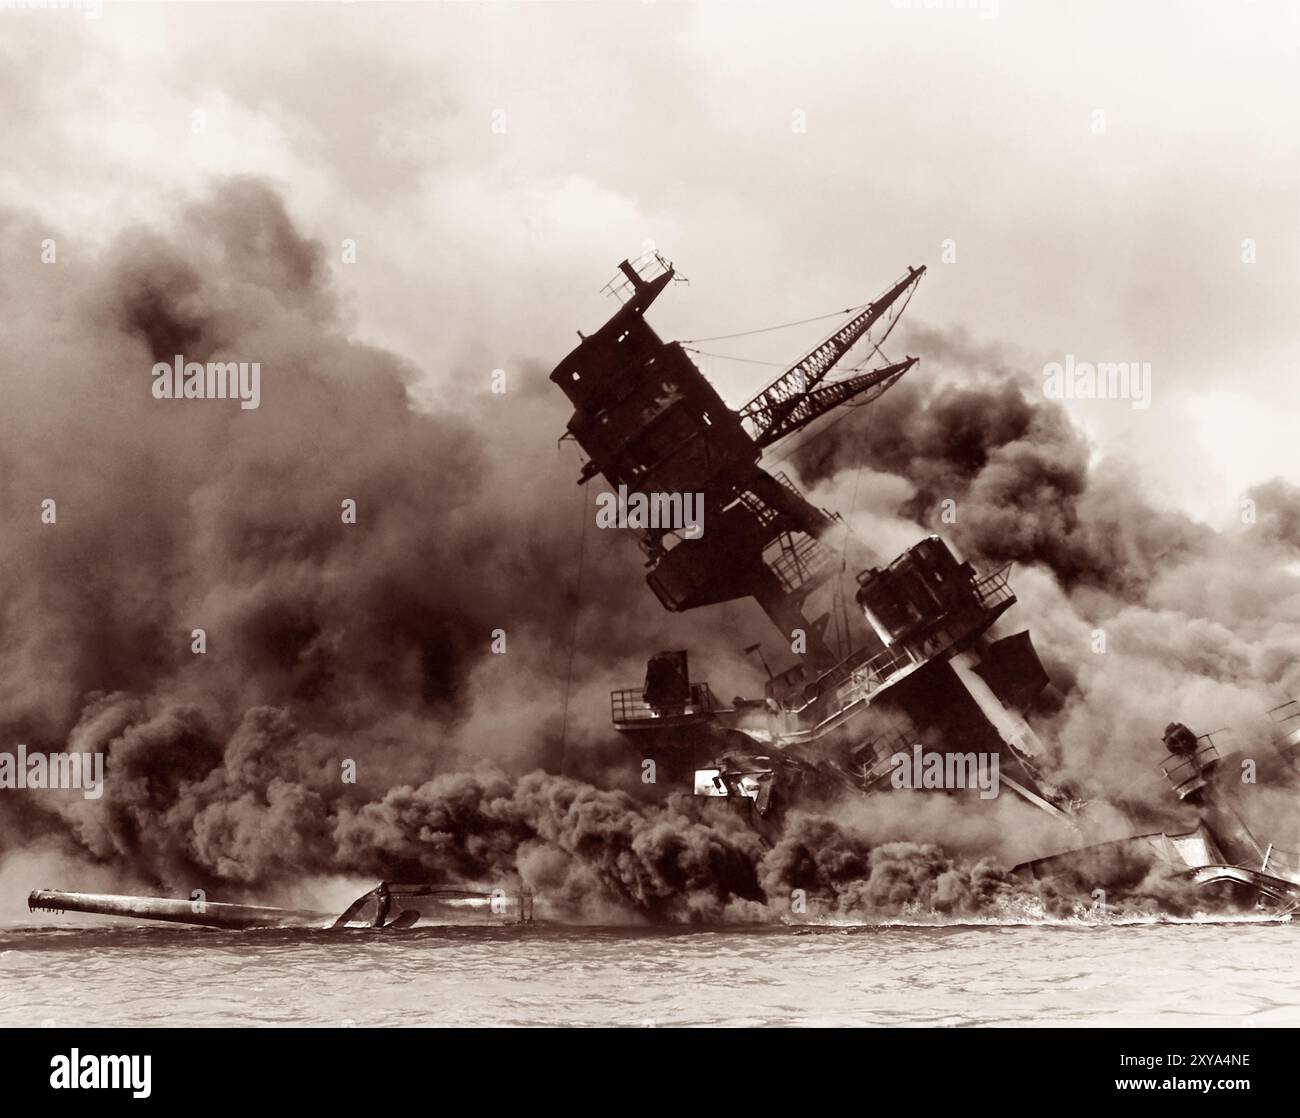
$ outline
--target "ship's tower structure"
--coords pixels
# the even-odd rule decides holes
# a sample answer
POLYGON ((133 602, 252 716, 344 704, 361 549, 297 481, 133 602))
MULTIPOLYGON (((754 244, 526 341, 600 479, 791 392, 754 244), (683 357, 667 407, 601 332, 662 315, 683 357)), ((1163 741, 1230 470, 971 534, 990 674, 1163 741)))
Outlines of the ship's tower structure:
POLYGON ((805 599, 834 571, 830 550, 821 541, 839 521, 807 501, 782 473, 770 473, 758 464, 763 451, 838 406, 873 401, 915 366, 913 357, 840 379, 831 376, 840 360, 912 291, 926 269, 914 267, 737 410, 729 409, 680 343, 663 341, 645 319, 646 311, 676 275, 672 264, 654 252, 634 262, 624 261, 608 289, 623 305, 597 332, 587 337, 553 370, 551 377, 576 408, 566 430, 589 456, 578 479, 583 484, 600 473, 613 490, 660 499, 688 493, 702 496, 704 531, 697 539, 663 527, 638 529, 639 542, 647 557, 647 582, 666 609, 680 611, 753 596, 788 641, 796 628, 806 633, 808 663, 817 671, 837 661, 823 634, 827 618, 809 619, 804 614, 805 599))
POLYGON ((845 610, 845 639, 834 653, 825 631, 833 612, 808 617, 808 597, 845 565, 826 537, 847 530, 837 517, 812 505, 787 478, 762 466, 763 453, 837 407, 871 403, 916 365, 916 357, 890 363, 879 350, 926 269, 913 267, 870 302, 849 311, 842 324, 737 410, 727 406, 679 342, 664 342, 646 320, 646 311, 676 276, 670 263, 654 252, 634 263, 625 260, 608 289, 621 300, 621 308, 559 363, 550 376, 575 406, 566 431, 588 455, 578 482, 601 475, 615 491, 665 497, 690 491, 702 500, 704 532, 695 539, 661 525, 636 527, 649 569, 646 580, 666 609, 682 611, 745 597, 755 598, 800 660, 770 676, 763 698, 718 704, 706 684, 691 681, 685 651, 660 652, 649 661, 644 687, 611 694, 614 726, 646 742, 668 741, 670 751, 709 749, 709 768, 693 770, 700 794, 739 795, 754 801, 760 816, 782 798, 770 795, 778 769, 791 779, 875 791, 897 749, 926 739, 952 743, 954 751, 1001 754, 1003 782, 1037 806, 1061 817, 1069 795, 1043 781, 1034 764, 1040 748, 1023 714, 1048 682, 1026 632, 995 640, 988 631, 1014 601, 1005 569, 983 577, 936 536, 924 538, 888 565, 862 571, 855 591, 863 622, 860 640, 850 641, 845 610), (870 351, 884 363, 873 369, 834 376, 839 362, 880 323, 882 335, 870 351), (804 637, 801 654, 792 645, 797 631, 804 637))

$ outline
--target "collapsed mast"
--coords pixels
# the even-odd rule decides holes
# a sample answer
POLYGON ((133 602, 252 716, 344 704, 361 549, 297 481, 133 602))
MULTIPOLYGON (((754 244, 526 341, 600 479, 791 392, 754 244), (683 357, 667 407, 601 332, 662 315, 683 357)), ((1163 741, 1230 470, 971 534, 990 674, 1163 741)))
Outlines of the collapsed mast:
POLYGON ((637 538, 647 558, 647 582, 667 610, 682 611, 752 596, 787 639, 795 628, 807 633, 807 656, 815 668, 827 668, 838 659, 824 640, 825 617, 811 622, 802 612, 806 598, 833 573, 830 550, 820 542, 839 519, 811 504, 782 473, 770 473, 758 464, 763 452, 836 407, 874 401, 916 364, 916 357, 832 379, 838 363, 896 307, 890 328, 926 268, 914 268, 866 305, 738 410, 729 409, 679 342, 664 342, 645 319, 646 310, 676 276, 672 264, 653 251, 634 262, 625 260, 606 289, 623 303, 618 311, 556 366, 550 377, 575 406, 566 431, 588 455, 578 480, 581 485, 600 473, 613 488, 647 494, 699 493, 708 530, 693 540, 664 527, 639 529, 637 538))

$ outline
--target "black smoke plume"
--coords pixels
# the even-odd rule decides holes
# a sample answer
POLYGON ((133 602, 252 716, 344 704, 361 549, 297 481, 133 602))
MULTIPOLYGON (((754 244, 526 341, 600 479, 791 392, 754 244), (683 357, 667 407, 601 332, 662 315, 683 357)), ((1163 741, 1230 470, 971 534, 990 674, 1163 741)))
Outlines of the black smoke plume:
MULTIPOLYGON (((8 263, 0 287, 7 322, 0 446, 0 726, 7 748, 106 752, 106 794, 0 792, 0 855, 39 850, 105 885, 275 900, 298 881, 325 875, 529 883, 566 917, 684 920, 765 919, 791 911, 798 890, 816 914, 969 913, 1040 902, 1039 892, 963 847, 958 826, 937 822, 935 841, 907 842, 904 823, 798 816, 769 848, 737 814, 688 796, 635 797, 639 762, 604 727, 608 689, 638 680, 648 651, 686 644, 716 672, 740 674, 757 613, 741 605, 670 619, 647 592, 632 541, 596 538, 573 456, 555 448, 567 411, 537 363, 512 368, 506 395, 490 394, 488 370, 459 370, 437 384, 439 404, 415 406, 412 390, 429 372, 351 337, 325 249, 295 228, 276 193, 257 180, 232 179, 165 225, 123 233, 101 252, 65 246, 56 265, 32 258, 45 230, 26 214, 0 213, 0 253, 8 263), (234 400, 154 400, 150 368, 179 354, 187 360, 260 362, 261 407, 243 411, 234 400), (206 653, 193 652, 193 630, 205 630, 206 653)), ((1019 373, 997 367, 968 371, 964 388, 913 377, 885 397, 869 430, 847 422, 798 462, 807 480, 831 487, 869 466, 865 516, 916 536, 930 528, 938 501, 958 500, 957 543, 981 561, 1021 563, 1036 637, 1072 695, 1049 732, 1065 768, 1088 773, 1099 795, 1132 796, 1132 765, 1145 769, 1153 731, 1173 714, 1202 719, 1223 699, 1241 719, 1255 712, 1259 691, 1298 689, 1296 585, 1276 558, 1295 545, 1294 491, 1277 489, 1262 531, 1232 539, 1144 503, 1126 476, 1089 465, 1088 447, 1061 408, 1034 398, 1019 373), (1104 624, 1116 655, 1089 661, 1086 634, 1104 624)), ((936 333, 929 337, 940 366, 970 364, 936 333)))

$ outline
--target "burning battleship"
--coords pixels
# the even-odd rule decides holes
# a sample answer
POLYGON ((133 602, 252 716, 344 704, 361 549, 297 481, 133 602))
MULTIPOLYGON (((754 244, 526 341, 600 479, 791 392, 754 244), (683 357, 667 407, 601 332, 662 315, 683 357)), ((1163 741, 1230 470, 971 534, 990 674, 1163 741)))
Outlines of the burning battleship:
MULTIPOLYGON (((764 835, 776 835, 787 811, 848 796, 870 797, 896 786, 901 763, 930 749, 941 773, 970 773, 979 758, 991 759, 1004 787, 1075 834, 1071 848, 1016 868, 1025 877, 1074 872, 1095 883, 1107 866, 1141 874, 1158 868, 1288 909, 1300 902, 1300 858, 1258 838, 1234 806, 1221 751, 1211 736, 1171 721, 1163 738, 1169 757, 1160 767, 1174 799, 1197 814, 1194 830, 1138 834, 1116 842, 1087 845, 1087 800, 1052 775, 1032 720, 1038 701, 1052 686, 1027 630, 1007 626, 1006 616, 1016 603, 1009 567, 979 572, 938 535, 926 536, 887 563, 871 555, 836 513, 814 507, 785 473, 764 468, 764 455, 838 408, 867 406, 916 368, 917 357, 889 362, 881 349, 926 271, 913 266, 737 410, 727 407, 682 343, 661 340, 645 313, 677 276, 671 262, 655 252, 622 264, 607 289, 622 306, 557 365, 550 377, 575 407, 565 433, 586 453, 579 484, 600 476, 621 496, 633 491, 669 509, 675 496, 690 492, 702 510, 703 531, 677 531, 663 518, 633 529, 646 560, 648 586, 667 610, 678 612, 754 598, 790 650, 790 664, 769 671, 763 696, 724 702, 691 674, 688 650, 661 651, 649 657, 643 685, 611 692, 612 725, 642 752, 690 773, 694 794, 731 801, 764 835), (838 367, 866 347, 869 357, 843 373, 838 367)), ((1300 703, 1272 710, 1282 754, 1300 752, 1300 703)))
MULTIPOLYGON (((1017 602, 1009 566, 980 571, 939 534, 922 535, 898 557, 879 556, 852 534, 841 515, 815 506, 774 462, 774 452, 840 409, 868 406, 918 367, 916 356, 890 362, 882 349, 926 272, 912 267, 739 408, 729 407, 681 342, 661 340, 645 314, 677 277, 671 262, 655 253, 622 265, 609 289, 620 308, 560 362, 549 376, 575 408, 565 435, 585 452, 578 483, 602 477, 622 510, 636 499, 649 515, 622 517, 644 552, 647 584, 666 610, 679 613, 749 598, 762 608, 789 657, 769 668, 762 695, 725 701, 691 671, 689 649, 650 654, 642 684, 611 692, 612 726, 670 778, 677 776, 713 810, 740 812, 763 840, 776 841, 790 813, 856 798, 866 805, 897 787, 902 761, 925 777, 910 785, 1012 795, 1055 822, 1062 847, 1015 868, 1023 879, 1077 880, 1082 894, 1158 871, 1284 913, 1300 903, 1300 858, 1260 836, 1237 808, 1227 751, 1211 736, 1171 720, 1163 739, 1170 803, 1194 826, 1134 827, 1119 841, 1096 843, 1085 793, 1055 775, 1052 756, 1034 727, 1055 689, 1026 628, 1011 624, 1017 602)), ((389 882, 361 896, 341 914, 180 900, 37 890, 28 899, 33 911, 72 911, 230 928, 394 928, 453 923, 527 923, 533 917, 531 893, 389 882)), ((1278 748, 1291 765, 1300 754, 1300 702, 1273 710, 1278 748)))

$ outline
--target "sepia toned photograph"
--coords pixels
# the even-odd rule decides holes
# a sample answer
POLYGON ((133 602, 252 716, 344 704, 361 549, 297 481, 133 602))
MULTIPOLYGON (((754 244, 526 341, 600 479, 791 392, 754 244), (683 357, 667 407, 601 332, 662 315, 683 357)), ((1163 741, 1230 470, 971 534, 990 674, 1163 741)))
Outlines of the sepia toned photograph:
POLYGON ((31 1032, 22 1066, 39 1086, 162 1099, 201 1059, 178 1034, 217 1028, 207 1060, 255 1028, 334 1030, 356 1045, 375 1028, 825 1028, 1021 1031, 1046 1061, 1057 1028, 1092 1031, 1078 1064, 1108 1094, 1249 1092, 1265 1034, 1300 1024, 1300 7, 1286 0, 1072 4, 1064 0, 252 2, 0 1, 0 1027, 31 1032))

